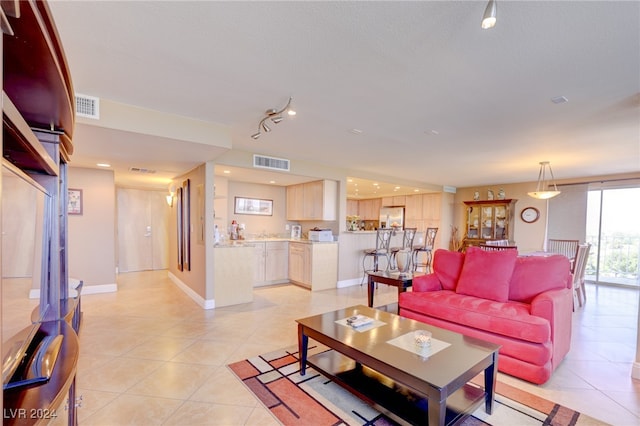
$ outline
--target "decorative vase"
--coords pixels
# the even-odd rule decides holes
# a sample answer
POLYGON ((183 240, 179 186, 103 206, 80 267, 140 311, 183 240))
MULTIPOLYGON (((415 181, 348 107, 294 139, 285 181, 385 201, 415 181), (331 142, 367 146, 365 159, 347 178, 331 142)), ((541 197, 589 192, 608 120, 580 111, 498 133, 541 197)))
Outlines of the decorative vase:
POLYGON ((411 261, 411 257, 412 251, 408 249, 400 249, 396 254, 396 260, 398 271, 402 274, 406 274, 409 270, 410 265, 411 261))

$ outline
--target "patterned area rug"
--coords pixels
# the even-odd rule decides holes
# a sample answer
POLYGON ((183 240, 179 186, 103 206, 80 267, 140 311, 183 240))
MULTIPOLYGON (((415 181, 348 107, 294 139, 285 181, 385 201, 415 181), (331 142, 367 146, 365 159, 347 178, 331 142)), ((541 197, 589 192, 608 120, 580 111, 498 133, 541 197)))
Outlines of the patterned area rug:
MULTIPOLYGON (((312 368, 307 368, 306 376, 300 376, 297 347, 291 347, 227 365, 231 370, 280 422, 285 425, 302 425, 306 426, 335 425, 393 425, 397 423, 312 368)), ((590 417, 498 381, 495 407, 492 415, 486 415, 483 405, 461 423, 466 426, 485 425, 522 425, 551 425, 555 426, 576 425, 607 425, 590 417)), ((309 347, 309 356, 327 349, 325 348, 309 347)), ((476 378, 478 383, 482 383, 481 378, 476 378)))

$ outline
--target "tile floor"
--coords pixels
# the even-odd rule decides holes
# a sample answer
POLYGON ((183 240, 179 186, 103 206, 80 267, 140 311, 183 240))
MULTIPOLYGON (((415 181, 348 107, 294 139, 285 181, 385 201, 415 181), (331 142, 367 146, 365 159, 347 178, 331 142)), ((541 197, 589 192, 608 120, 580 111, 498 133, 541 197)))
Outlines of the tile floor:
MULTIPOLYGON (((361 286, 312 293, 296 286, 287 285, 255 289, 253 303, 205 311, 168 280, 166 270, 118 275, 118 293, 89 295, 83 297, 84 324, 81 333, 81 354, 77 377, 78 393, 83 399, 78 418, 81 425, 121 425, 134 424, 183 425, 209 424, 232 425, 269 425, 278 423, 225 367, 228 363, 284 347, 295 345, 297 341, 295 319, 356 304, 366 304, 366 286, 361 286)), ((548 383, 538 386, 500 374, 502 380, 615 425, 640 425, 640 380, 631 380, 630 373, 635 356, 638 321, 638 292, 634 290, 588 286, 588 303, 574 315, 574 335, 571 352, 548 383)), ((375 299, 376 305, 397 302, 396 289, 381 285, 375 299)))

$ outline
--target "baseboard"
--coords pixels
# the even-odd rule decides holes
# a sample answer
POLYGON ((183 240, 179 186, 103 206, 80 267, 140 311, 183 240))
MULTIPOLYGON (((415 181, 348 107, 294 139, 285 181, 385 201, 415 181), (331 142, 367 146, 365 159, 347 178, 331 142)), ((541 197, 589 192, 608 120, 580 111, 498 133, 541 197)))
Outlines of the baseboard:
MULTIPOLYGON (((83 296, 91 294, 96 294, 117 292, 118 290, 117 284, 113 284, 93 285, 83 285, 81 293, 83 296)), ((29 299, 40 299, 40 289, 31 289, 29 293, 29 299)))
POLYGON ((170 272, 167 273, 171 281, 181 290, 186 294, 200 306, 204 309, 215 309, 215 300, 211 299, 205 299, 198 294, 192 289, 173 274, 170 272))
POLYGON ((342 280, 337 282, 337 288, 342 288, 363 284, 363 286, 366 282, 366 280, 363 282, 362 278, 352 278, 354 279, 342 280))

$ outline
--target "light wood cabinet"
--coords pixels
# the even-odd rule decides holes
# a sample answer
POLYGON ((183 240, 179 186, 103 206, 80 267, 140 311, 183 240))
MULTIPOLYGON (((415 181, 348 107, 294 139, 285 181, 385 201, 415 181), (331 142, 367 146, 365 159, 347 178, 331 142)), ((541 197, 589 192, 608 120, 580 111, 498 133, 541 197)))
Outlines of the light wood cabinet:
POLYGON ((347 216, 361 216, 359 212, 359 201, 357 200, 351 199, 347 199, 347 216))
POLYGON ((257 242, 253 243, 254 247, 254 287, 287 282, 289 274, 288 266, 289 262, 288 241, 268 241, 266 242, 257 242))
POLYGON ((380 206, 384 207, 388 207, 405 206, 406 200, 406 196, 394 196, 390 197, 384 197, 381 199, 382 205, 380 206))
POLYGON ((518 200, 510 199, 505 200, 481 201, 464 201, 466 211, 465 215, 466 221, 466 245, 478 245, 490 240, 507 239, 513 243, 514 228, 514 220, 515 204, 518 200))
POLYGON ((406 196, 405 209, 405 221, 418 220, 422 220, 423 216, 423 194, 417 194, 413 195, 406 196))
POLYGON ((287 187, 287 220, 336 220, 337 216, 337 182, 330 180, 322 180, 296 185, 291 185, 287 187))
POLYGON ((422 194, 422 201, 423 202, 422 209, 422 219, 426 221, 431 223, 435 223, 439 222, 441 217, 442 201, 442 195, 439 193, 431 193, 427 194, 422 194))
POLYGON ((380 213, 380 209, 382 205, 382 200, 379 198, 375 199, 359 200, 359 213, 361 220, 379 220, 380 213))
POLYGON ((291 242, 289 245, 289 279, 296 284, 309 288, 313 291, 324 290, 336 287, 337 281, 338 247, 336 243, 321 243, 317 244, 299 243, 291 242))

